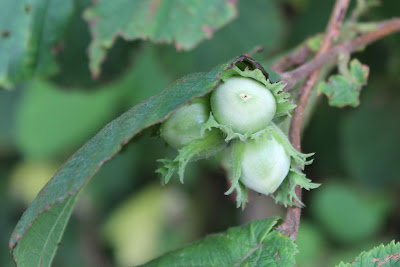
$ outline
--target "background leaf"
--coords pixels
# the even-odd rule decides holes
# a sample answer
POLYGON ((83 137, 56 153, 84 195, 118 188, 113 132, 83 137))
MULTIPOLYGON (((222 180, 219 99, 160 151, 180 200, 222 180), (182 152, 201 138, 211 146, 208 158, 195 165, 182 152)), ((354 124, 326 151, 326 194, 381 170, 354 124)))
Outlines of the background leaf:
POLYGON ((142 266, 163 266, 167 267, 180 266, 194 266, 198 267, 205 266, 255 266, 259 267, 276 266, 293 266, 295 263, 294 256, 297 252, 296 246, 290 238, 281 235, 280 232, 274 231, 270 232, 277 222, 278 218, 270 218, 258 221, 254 221, 247 225, 240 227, 234 227, 229 229, 224 233, 211 235, 186 247, 167 254, 142 266))
POLYGON ((351 61, 349 70, 346 69, 345 72, 338 75, 333 75, 330 77, 328 82, 321 82, 319 85, 317 90, 319 94, 323 93, 328 96, 329 101, 329 105, 337 107, 343 107, 349 105, 355 107, 359 105, 359 97, 362 86, 366 84, 369 73, 369 67, 360 63, 357 59, 351 61))
POLYGON ((69 91, 63 89, 52 83, 40 81, 33 81, 25 87, 24 93, 20 100, 18 112, 16 118, 16 141, 19 148, 27 158, 50 158, 56 155, 62 151, 71 152, 77 148, 73 145, 81 143, 91 135, 97 132, 107 121, 111 119, 115 111, 117 91, 106 88, 96 91, 91 92, 75 90, 69 91), (41 119, 46 116, 46 120, 41 119))
MULTIPOLYGON (((56 56, 56 60, 60 71, 56 75, 52 76, 52 80, 64 87, 88 87, 103 86, 119 78, 125 76, 126 72, 131 70, 132 66, 132 61, 135 61, 135 55, 140 54, 141 50, 142 41, 127 42, 119 38, 108 52, 108 56, 103 65, 103 75, 94 81, 89 70, 89 62, 88 47, 91 41, 91 37, 87 21, 83 19, 82 12, 94 3, 90 0, 75 0, 75 8, 71 20, 62 40, 60 49, 56 56)), ((141 88, 136 88, 136 91, 141 91, 141 88)))
POLYGON ((378 267, 382 266, 389 267, 398 267, 400 264, 400 244, 393 241, 385 247, 383 244, 367 252, 363 252, 356 258, 354 262, 349 263, 345 263, 341 262, 337 267, 373 267, 378 266, 378 267))
POLYGON ((31 1, 19 0, 13 1, 0 1, 0 16, 2 20, 0 24, 0 86, 8 88, 14 86, 16 82, 33 75, 45 76, 54 73, 57 69, 53 54, 57 50, 54 46, 60 39, 63 35, 70 19, 74 8, 74 0, 33 0, 31 1))
MULTIPOLYGON (((285 22, 279 8, 279 1, 252 0, 251 3, 244 1, 239 1, 239 13, 236 19, 215 33, 212 39, 200 43, 196 49, 189 51, 178 51, 170 46, 157 46, 158 51, 157 56, 166 71, 176 73, 181 76, 188 72, 194 72, 207 70, 216 65, 220 62, 224 62, 236 56, 250 52, 258 45, 263 47, 262 55, 269 58, 272 51, 278 47, 284 39, 285 22)), ((268 66, 263 64, 264 68, 268 66)))
POLYGON ((17 103, 20 95, 18 92, 14 91, 0 90, 0 156, 5 155, 10 155, 14 154, 15 144, 15 120, 17 103))
POLYGON ((326 262, 326 255, 327 245, 325 240, 317 224, 312 224, 306 220, 301 220, 301 226, 299 229, 298 236, 296 242, 299 252, 296 256, 296 266, 318 267, 323 266, 326 262))
POLYGON ((100 1, 91 8, 86 11, 84 15, 90 24, 93 39, 89 49, 90 64, 90 68, 94 76, 100 75, 100 66, 106 55, 106 51, 111 47, 118 36, 122 36, 125 40, 144 39, 149 39, 156 42, 174 43, 177 49, 192 49, 197 43, 206 38, 211 38, 215 29, 220 28, 235 17, 237 11, 234 1, 218 0, 209 0, 205 1, 189 0, 160 1, 156 0, 148 1, 144 0, 136 1, 117 0, 112 2, 106 1, 100 1), (118 17, 113 15, 118 13, 118 17))
POLYGON ((34 199, 39 192, 43 187, 50 179, 57 169, 57 165, 53 162, 35 161, 25 161, 21 162, 15 166, 10 176, 9 190, 12 192, 14 198, 19 200, 28 206, 34 199))
POLYGON ((144 263, 166 252, 179 247, 193 239, 198 220, 198 216, 188 216, 194 207, 188 196, 179 185, 175 186, 161 187, 159 183, 155 182, 146 187, 142 191, 137 194, 132 195, 125 199, 115 208, 107 219, 102 229, 106 240, 114 250, 118 266, 136 266, 144 263))
POLYGON ((56 246, 62 235, 77 195, 89 180, 101 167, 107 161, 120 151, 121 147, 141 131, 165 119, 170 112, 194 98, 202 96, 209 92, 219 82, 218 75, 228 64, 217 67, 208 73, 194 74, 183 78, 161 93, 134 107, 110 123, 80 149, 63 165, 52 179, 48 182, 25 212, 16 227, 10 241, 10 245, 14 259, 19 266, 39 266, 43 260, 49 265, 54 255, 56 246), (29 249, 37 237, 44 242, 35 244, 35 251, 29 249))
POLYGON ((157 65, 152 46, 145 46, 140 52, 132 66, 117 80, 103 86, 90 90, 80 87, 67 89, 59 86, 55 83, 36 80, 26 84, 21 91, 22 96, 19 100, 18 109, 16 116, 16 144, 25 157, 32 159, 50 159, 55 156, 66 156, 81 146, 89 137, 93 135, 116 114, 122 102, 128 108, 159 92, 170 84, 171 79, 163 73, 157 65), (153 76, 146 75, 150 69, 153 76), (47 119, 43 120, 46 115, 47 119))
POLYGON ((340 137, 342 150, 338 158, 343 158, 343 162, 348 172, 353 179, 374 188, 388 186, 387 191, 392 190, 393 185, 399 185, 398 153, 400 150, 400 143, 398 142, 400 134, 400 124, 397 120, 395 114, 400 114, 400 94, 396 86, 386 85, 381 81, 377 81, 370 85, 370 91, 364 93, 365 95, 362 106, 347 115, 338 126, 340 133, 340 137))
POLYGON ((342 183, 336 182, 324 183, 323 186, 312 195, 312 203, 315 203, 310 207, 313 215, 318 221, 320 226, 324 228, 329 235, 335 240, 339 242, 350 243, 355 243, 365 241, 371 236, 382 228, 386 216, 390 208, 390 199, 385 197, 377 191, 370 192, 357 189, 351 188, 342 183))
MULTIPOLYGON (((300 251, 296 267, 333 266, 341 261, 350 262, 362 251, 366 251, 378 244, 387 244, 400 234, 398 205, 399 189, 398 154, 400 141, 399 122, 400 55, 400 33, 378 41, 355 56, 371 68, 370 77, 360 96, 361 105, 357 109, 349 108, 337 109, 327 105, 327 97, 321 96, 303 137, 304 151, 316 152, 315 162, 306 168, 307 174, 314 182, 322 183, 322 187, 314 192, 303 192, 303 199, 307 207, 303 211, 297 244, 300 251), (366 193, 374 196, 372 202, 390 198, 393 204, 387 212, 373 210, 377 216, 382 216, 381 228, 359 241, 340 241, 311 210, 315 203, 313 195, 326 187, 330 188, 331 182, 337 182, 355 192, 357 200, 366 193)), ((138 101, 160 92, 169 82, 189 73, 208 70, 219 63, 261 45, 266 49, 255 57, 264 56, 265 67, 278 57, 307 38, 324 31, 334 0, 267 0, 237 1, 239 10, 238 18, 214 33, 213 39, 201 42, 191 51, 177 51, 173 45, 161 45, 141 40, 126 41, 119 37, 107 53, 107 57, 102 66, 102 76, 93 81, 88 66, 89 59, 87 52, 91 38, 87 21, 83 19, 82 11, 93 4, 93 0, 74 0, 74 11, 66 30, 53 49, 59 72, 40 82, 61 91, 66 98, 70 94, 87 94, 94 97, 105 89, 118 91, 112 117, 116 117, 138 101)), ((58 267, 83 266, 109 267, 117 265, 120 249, 99 235, 101 227, 127 198, 138 195, 160 179, 153 171, 158 167, 155 160, 162 157, 175 155, 176 151, 167 147, 160 138, 141 136, 124 148, 118 155, 100 169, 93 183, 89 183, 81 195, 67 226, 52 265, 58 267)), ((59 150, 35 161, 27 160, 27 154, 15 145, 17 115, 21 106, 21 100, 35 82, 28 70, 24 84, 20 83, 12 91, 0 90, 0 267, 15 267, 7 242, 26 207, 21 198, 25 186, 35 183, 36 187, 55 173, 41 174, 41 178, 31 177, 37 168, 50 161, 58 167, 99 128, 82 130, 83 135, 68 146, 60 146, 59 150), (20 178, 24 186, 12 187, 15 172, 21 165, 29 162, 33 169, 20 178)), ((194 163, 189 167, 184 187, 174 180, 162 192, 174 187, 187 194, 194 206, 188 213, 168 217, 175 225, 195 219, 196 239, 211 233, 225 232, 228 227, 257 219, 284 215, 286 210, 265 196, 253 195, 245 211, 236 209, 232 199, 223 195, 228 188, 225 175, 218 165, 218 157, 194 163)), ((400 12, 400 2, 396 0, 384 0, 379 7, 372 9, 361 18, 363 22, 382 20, 398 16, 400 12)), ((11 20, 16 26, 26 18, 3 7, 23 1, 5 1, 0 2, 0 28, 11 20)), ((161 242, 152 240, 159 246, 162 242, 164 251, 176 248, 172 241, 186 234, 185 230, 171 228, 161 242)), ((46 120, 53 120, 51 111, 32 118, 46 126, 46 120)), ((338 223, 352 227, 355 222, 342 217, 338 223)), ((35 111, 47 103, 35 100, 35 111)), ((11 52, 16 51, 24 43, 15 43, 11 52)), ((8 57, 1 50, 0 62, 8 57)), ((70 111, 68 105, 63 105, 64 114, 70 111)), ((351 1, 349 15, 352 8, 357 1, 351 1)), ((55 129, 48 128, 48 138, 55 129)), ((154 247, 142 254, 150 255, 154 247)), ((363 201, 357 203, 365 210, 363 201)), ((322 213, 331 213, 326 207, 322 213)), ((24 0, 32 4, 35 0, 24 0)), ((111 15, 118 18, 118 12, 111 15)), ((169 203, 173 208, 177 203, 169 203)), ((31 138, 38 140, 32 133, 31 138)))

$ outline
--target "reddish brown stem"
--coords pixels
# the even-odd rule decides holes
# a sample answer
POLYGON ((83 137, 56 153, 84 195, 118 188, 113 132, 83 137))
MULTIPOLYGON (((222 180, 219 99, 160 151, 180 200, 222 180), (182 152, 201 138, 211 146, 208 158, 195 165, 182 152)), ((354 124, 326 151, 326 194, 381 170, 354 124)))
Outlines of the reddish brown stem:
MULTIPOLYGON (((297 106, 293 115, 290 127, 289 138, 294 148, 301 152, 300 130, 303 120, 304 112, 313 88, 319 75, 320 69, 316 67, 311 73, 304 85, 299 91, 299 97, 297 102, 297 106)), ((348 7, 350 0, 337 0, 336 2, 326 29, 324 38, 318 51, 315 58, 319 57, 328 51, 331 46, 333 40, 339 36, 340 32, 340 28, 348 7)), ((301 208, 293 206, 288 208, 287 215, 285 220, 280 227, 280 230, 286 235, 295 240, 297 239, 297 234, 300 222, 301 208)), ((301 200, 301 188, 298 184, 295 189, 297 197, 301 200)))
POLYGON ((303 64, 312 53, 311 49, 306 45, 305 41, 301 46, 297 48, 292 52, 288 54, 283 57, 278 61, 271 66, 271 70, 272 69, 276 72, 280 73, 287 69, 303 64))
POLYGON ((348 41, 337 45, 333 47, 324 53, 321 54, 310 61, 291 71, 285 72, 280 74, 280 78, 288 84, 284 89, 286 92, 292 88, 299 82, 306 77, 329 62, 335 61, 339 54, 349 54, 359 49, 396 32, 400 31, 400 18, 393 18, 379 23, 377 29, 348 41))

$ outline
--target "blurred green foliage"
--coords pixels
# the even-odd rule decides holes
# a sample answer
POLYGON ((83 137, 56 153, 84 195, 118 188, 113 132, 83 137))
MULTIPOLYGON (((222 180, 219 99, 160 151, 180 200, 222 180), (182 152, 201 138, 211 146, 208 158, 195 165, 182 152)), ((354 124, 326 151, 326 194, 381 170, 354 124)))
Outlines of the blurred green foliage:
MULTIPOLYGON (((81 146, 108 122, 132 106, 168 87, 171 82, 183 75, 199 71, 207 71, 210 67, 251 50, 258 45, 264 46, 264 52, 255 56, 265 62, 324 29, 333 1, 304 0, 268 1, 239 1, 239 16, 231 23, 215 32, 213 38, 202 42, 194 50, 186 52, 176 51, 173 46, 142 41, 127 42, 118 39, 102 65, 102 75, 96 80, 91 79, 87 51, 91 38, 88 25, 82 18, 83 11, 91 5, 91 1, 74 1, 68 24, 54 54, 42 54, 44 62, 52 63, 35 73, 35 78, 25 80, 12 91, 0 90, 0 266, 13 266, 7 244, 13 229, 37 190, 73 152, 81 146), (50 73, 54 75, 46 79, 41 77, 50 73)), ((363 250, 400 237, 399 195, 400 183, 398 166, 400 146, 399 91, 400 52, 399 47, 400 38, 397 34, 375 44, 355 56, 371 68, 368 85, 362 89, 360 107, 339 109, 328 106, 325 96, 318 98, 312 119, 304 133, 303 151, 316 152, 314 164, 307 168, 308 176, 323 186, 305 196, 306 209, 300 226, 298 266, 331 266, 342 261, 351 261, 363 250)), ((159 178, 153 171, 158 167, 155 160, 171 152, 158 137, 140 137, 127 147, 112 161, 107 163, 88 186, 68 226, 53 266, 98 266, 99 258, 104 266, 129 265, 142 262, 170 249, 179 247, 206 234, 223 230, 242 221, 245 213, 235 209, 233 201, 223 195, 228 186, 222 172, 213 161, 189 165, 186 184, 177 186, 172 184, 164 188, 157 184, 159 178), (129 232, 111 233, 124 228, 109 226, 122 218, 129 225, 139 224, 145 226, 142 232, 153 233, 146 246, 133 242, 141 233, 129 232), (132 251, 140 251, 133 261, 123 261, 125 252, 120 243, 126 241, 132 251), (135 218, 141 212, 147 213, 139 219, 135 218)), ((384 19, 400 14, 400 3, 396 0, 387 0, 365 15, 365 19, 384 19)), ((11 48, 19 50, 22 44, 10 39, 16 46, 6 42, 0 47, 4 56, 11 48)), ((25 72, 9 76, 17 81, 32 74, 33 68, 28 64, 25 72)), ((2 87, 12 83, 1 76, 2 87)), ((12 16, 0 13, 10 24, 12 16)), ((17 64, 32 56, 23 54, 17 64)), ((34 17, 31 22, 20 20, 21 24, 37 23, 34 17)), ((30 37, 24 36, 25 44, 30 37)))
POLYGON ((27 2, 20 0, 15 1, 2 1, 0 4, 0 17, 2 17, 0 28, 1 33, 0 44, 0 86, 7 88, 14 87, 16 83, 33 75, 43 76, 55 73, 57 70, 53 51, 55 50, 54 43, 62 37, 68 25, 69 19, 74 9, 74 0, 36 1, 27 2))
POLYGON ((366 240, 378 232, 382 228, 387 217, 387 213, 390 207, 390 197, 376 190, 372 190, 363 192, 358 188, 352 188, 344 183, 337 183, 335 178, 331 178, 334 182, 330 182, 323 184, 326 185, 313 195, 310 201, 314 204, 309 208, 313 216, 325 231, 333 240, 344 243, 358 243, 366 240))

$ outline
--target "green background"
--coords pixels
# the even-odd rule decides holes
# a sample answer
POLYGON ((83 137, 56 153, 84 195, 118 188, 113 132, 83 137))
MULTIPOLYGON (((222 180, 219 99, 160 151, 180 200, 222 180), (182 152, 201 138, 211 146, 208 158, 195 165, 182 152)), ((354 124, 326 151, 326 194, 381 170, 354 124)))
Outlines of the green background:
MULTIPOLYGON (((62 11, 68 12, 69 22, 58 28, 39 28, 33 24, 34 31, 48 32, 50 36, 42 34, 42 41, 27 41, 32 47, 27 63, 17 62, 29 66, 29 58, 40 58, 38 65, 21 73, 14 72, 17 81, 13 90, 0 90, 0 266, 14 266, 9 252, 8 241, 17 222, 40 188, 71 155, 106 124, 134 105, 168 87, 170 83, 184 75, 200 71, 208 71, 213 67, 260 45, 264 46, 264 52, 256 56, 262 63, 267 61, 316 33, 323 31, 334 1, 303 0, 267 1, 239 1, 238 17, 215 32, 211 39, 203 40, 192 51, 177 51, 173 45, 140 40, 128 42, 118 37, 103 62, 101 76, 95 80, 91 78, 87 53, 91 38, 89 27, 82 14, 91 5, 90 1, 69 1, 74 8, 62 11), (58 37, 59 50, 50 57, 32 50, 50 49, 51 39, 58 37)), ((329 106, 325 95, 319 98, 312 118, 304 132, 303 151, 316 153, 314 164, 306 168, 307 176, 323 186, 313 191, 304 193, 305 207, 299 232, 297 266, 332 266, 340 262, 353 260, 361 251, 400 237, 399 192, 400 110, 400 36, 395 34, 354 55, 363 63, 370 66, 369 82, 361 91, 360 106, 340 109, 329 106)), ((180 185, 176 179, 162 188, 154 171, 158 166, 155 160, 174 153, 157 137, 142 137, 130 143, 115 159, 105 165, 89 184, 77 204, 54 261, 54 266, 129 266, 143 263, 165 252, 182 246, 211 233, 223 231, 228 227, 271 216, 284 216, 285 210, 266 197, 252 194, 250 204, 244 212, 236 208, 231 198, 223 195, 229 186, 217 161, 213 159, 188 165, 185 185, 180 185)), ((400 5, 397 0, 387 0, 364 16, 363 20, 381 20, 400 14, 400 5)), ((4 23, 31 23, 18 17, 4 23)), ((60 11, 50 5, 47 10, 56 16, 60 11)), ((47 16, 53 26, 63 22, 47 16)), ((1 43, 2 53, 11 47, 6 43, 1 43)), ((16 51, 23 48, 11 46, 16 51)))

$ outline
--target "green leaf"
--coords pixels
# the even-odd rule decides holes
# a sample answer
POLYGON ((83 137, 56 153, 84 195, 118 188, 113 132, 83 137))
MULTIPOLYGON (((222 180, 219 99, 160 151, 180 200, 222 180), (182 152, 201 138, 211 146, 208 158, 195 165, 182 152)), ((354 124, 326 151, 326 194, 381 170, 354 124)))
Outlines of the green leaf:
POLYGON ((139 50, 139 54, 135 54, 133 57, 133 63, 128 74, 118 81, 114 87, 118 87, 118 90, 125 90, 126 94, 123 101, 126 101, 129 107, 137 104, 151 96, 159 93, 163 89, 167 87, 173 80, 165 70, 161 68, 159 61, 158 63, 157 55, 155 52, 156 45, 149 43, 139 50), (151 70, 151 75, 149 74, 149 70, 151 70), (157 80, 153 78, 157 76, 157 80))
POLYGON ((107 121, 111 119, 116 109, 116 91, 109 88, 105 88, 95 91, 87 92, 80 90, 65 90, 52 83, 41 81, 34 81, 27 84, 19 103, 16 118, 16 142, 18 147, 25 157, 37 159, 50 158, 66 152, 70 153, 77 148, 89 137, 98 131, 107 121))
MULTIPOLYGON (((351 243, 364 242, 376 234, 383 226, 390 210, 391 202, 387 194, 379 194, 375 188, 373 191, 367 192, 352 187, 346 184, 337 182, 333 183, 326 183, 325 185, 312 194, 312 201, 313 205, 310 206, 312 214, 318 221, 320 226, 324 228, 331 238, 339 242, 351 244, 351 243)), ((336 178, 330 180, 340 180, 336 178)))
POLYGON ((322 41, 324 37, 324 34, 317 34, 306 40, 306 42, 307 46, 314 52, 316 53, 319 49, 322 41))
POLYGON ((277 231, 270 231, 277 224, 278 218, 268 218, 263 220, 254 221, 247 225, 228 229, 225 233, 216 234, 208 236, 201 240, 193 243, 184 248, 169 253, 142 266, 155 266, 172 267, 183 266, 187 267, 192 266, 200 267, 204 266, 255 266, 259 267, 276 266, 294 266, 295 262, 294 256, 298 252, 296 246, 290 238, 283 236, 277 231))
POLYGON ((340 124, 335 124, 340 133, 339 137, 340 153, 337 157, 342 159, 349 177, 364 185, 368 185, 374 188, 381 187, 393 188, 399 184, 399 167, 397 158, 400 150, 400 142, 398 142, 400 134, 400 124, 398 120, 394 119, 395 115, 400 113, 400 95, 399 91, 389 83, 386 84, 381 81, 375 81, 367 87, 363 95, 363 104, 355 111, 345 115, 340 124))
POLYGON ((52 49, 63 35, 72 14, 74 7, 74 0, 36 0, 30 1, 16 0, 14 1, 1 1, 0 6, 0 16, 3 20, 0 24, 0 86, 7 88, 11 88, 17 82, 32 75, 38 75, 43 76, 51 74, 58 70, 54 59, 52 49))
POLYGON ((329 105, 337 107, 343 107, 348 105, 356 108, 359 104, 359 97, 362 86, 366 84, 368 79, 369 71, 369 67, 360 63, 357 59, 353 59, 350 64, 350 70, 347 69, 340 71, 342 73, 338 75, 332 75, 327 83, 323 82, 320 83, 317 90, 319 94, 323 93, 327 96, 329 100, 329 105))
POLYGON ((8 189, 11 193, 14 198, 19 200, 19 201, 27 206, 33 201, 36 196, 57 170, 58 166, 52 162, 38 161, 20 161, 13 169, 9 177, 9 184, 8 189))
POLYGON ((90 140, 67 161, 41 191, 25 212, 14 230, 9 243, 14 260, 19 266, 43 266, 41 262, 47 261, 49 266, 56 250, 56 244, 61 238, 64 228, 55 226, 67 223, 70 214, 61 217, 60 213, 66 206, 69 199, 75 197, 102 166, 106 162, 111 159, 121 150, 122 146, 126 144, 135 136, 145 129, 163 121, 175 110, 193 100, 209 93, 219 84, 221 73, 239 64, 254 64, 253 59, 241 56, 233 62, 220 65, 207 73, 199 73, 186 76, 173 83, 170 87, 159 94, 135 106, 107 125, 95 136, 90 140), (31 245, 34 241, 33 236, 39 236, 45 242, 39 243, 34 242, 36 246, 32 249, 31 245), (58 240, 55 244, 51 240, 58 240), (29 261, 29 265, 24 264, 29 261), (41 256, 37 257, 38 252, 41 256))
POLYGON ((51 159, 55 156, 69 154, 83 144, 89 137, 93 135, 107 122, 113 118, 123 102, 125 106, 130 107, 159 92, 168 86, 170 79, 158 66, 152 47, 146 47, 141 50, 141 54, 136 56, 134 64, 117 80, 91 90, 77 87, 65 89, 53 83, 41 81, 35 81, 25 84, 17 110, 16 119, 16 141, 19 148, 25 157, 37 159, 51 159), (151 75, 147 74, 151 69, 151 75))
POLYGON ((356 258, 354 262, 349 263, 345 263, 341 262, 337 267, 378 267, 382 266, 389 267, 396 267, 400 266, 400 243, 393 241, 385 247, 383 244, 367 252, 363 252, 356 258))
MULTIPOLYGON (((62 45, 60 51, 56 54, 56 59, 59 69, 58 73, 52 77, 52 81, 67 87, 90 87, 101 86, 117 80, 122 76, 126 74, 127 70, 141 60, 138 56, 143 57, 142 53, 148 54, 141 49, 143 45, 141 41, 131 42, 127 42, 122 39, 118 39, 113 46, 108 52, 108 56, 103 65, 104 74, 99 79, 93 80, 89 67, 89 62, 88 47, 91 41, 91 36, 87 21, 83 19, 82 12, 94 3, 92 0, 80 0, 75 2, 75 8, 68 27, 62 39, 62 45)), ((161 88, 166 88, 169 83, 161 88)), ((137 87, 135 91, 141 91, 137 87)), ((182 76, 190 72, 185 72, 182 76)), ((140 100, 134 104, 140 103, 140 100)))
MULTIPOLYGON (((208 73, 202 73, 194 74, 184 77, 177 81, 170 87, 159 94, 137 105, 107 125, 71 157, 58 171, 52 179, 48 182, 25 212, 15 228, 10 241, 11 252, 16 263, 20 266, 49 266, 56 250, 56 243, 52 242, 61 238, 64 228, 56 226, 67 223, 70 214, 61 216, 61 212, 71 205, 69 201, 77 195, 104 163, 112 158, 121 150, 122 146, 126 144, 136 135, 145 129, 162 121, 172 112, 195 98, 201 97, 209 92, 218 85, 220 73, 231 64, 224 64, 215 68, 208 73), (35 242, 36 235, 45 241, 40 243, 35 242), (47 265, 40 264, 43 260, 47 265), (39 252, 40 257, 36 257, 39 252)), ((242 57, 233 63, 249 60, 242 57)))
POLYGON ((361 64, 357 59, 355 59, 350 62, 350 71, 351 77, 355 80, 352 82, 354 82, 360 85, 364 85, 367 83, 369 72, 369 67, 366 65, 361 64))
POLYGON ((19 100, 19 94, 17 93, 4 90, 0 90, 0 122, 1 120, 0 127, 0 156, 5 157, 10 155, 15 149, 15 112, 18 100, 19 100))
POLYGON ((18 246, 14 247, 17 244, 10 243, 10 247, 12 247, 12 255, 17 266, 50 266, 60 242, 64 231, 77 199, 81 190, 65 198, 61 204, 52 207, 50 211, 47 211, 40 214, 40 219, 30 226, 29 230, 23 236, 13 236, 14 238, 19 239, 18 246))
POLYGON ((296 256, 296 266, 318 267, 326 265, 327 261, 327 256, 328 246, 325 239, 323 233, 315 223, 308 221, 303 217, 301 221, 301 225, 298 232, 298 236, 296 242, 300 252, 296 256))
POLYGON ((127 40, 142 39, 149 39, 155 42, 162 43, 174 43, 178 50, 182 49, 187 50, 191 49, 201 41, 206 38, 211 38, 215 29, 220 28, 234 18, 237 12, 235 1, 217 0, 198 1, 190 0, 160 1, 156 0, 149 1, 143 0, 135 1, 118 0, 114 1, 100 1, 84 13, 84 16, 91 26, 93 40, 89 48, 90 68, 94 76, 100 75, 100 66, 106 55, 106 51, 112 46, 118 36, 120 36, 127 40))
POLYGON ((285 27, 286 23, 282 14, 279 1, 251 0, 253 1, 238 1, 239 11, 238 17, 233 21, 215 33, 212 39, 200 43, 196 49, 189 51, 178 51, 170 46, 158 46, 158 57, 163 64, 164 68, 180 76, 190 72, 194 72, 206 70, 237 55, 250 52, 257 46, 262 46, 264 50, 263 56, 269 58, 283 41, 285 34, 285 27), (174 63, 179 61, 179 64, 174 63))
POLYGON ((161 187, 157 181, 141 189, 140 191, 130 195, 109 213, 102 229, 104 239, 113 250, 113 254, 115 259, 113 266, 137 266, 163 254, 172 249, 179 248, 188 242, 192 241, 196 233, 196 228, 198 217, 192 213, 194 207, 188 195, 182 191, 182 187, 175 186, 161 187), (185 220, 174 220, 170 210, 179 209, 176 214, 180 216, 184 216, 185 220))
MULTIPOLYGON (((165 217, 163 211, 165 211, 164 203, 166 191, 157 183, 145 188, 131 196, 116 207, 108 217, 102 229, 103 235, 114 250, 115 255, 118 266, 133 266, 147 261, 154 257, 157 250, 165 222, 165 217), (133 238, 125 238, 128 236, 133 238)), ((171 191, 171 186, 167 188, 171 191)))

